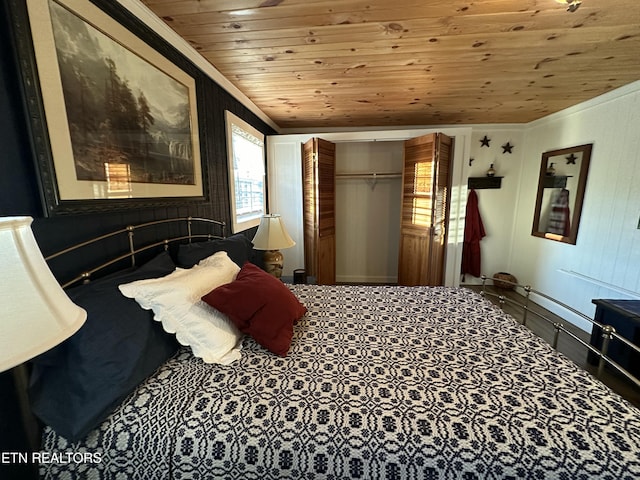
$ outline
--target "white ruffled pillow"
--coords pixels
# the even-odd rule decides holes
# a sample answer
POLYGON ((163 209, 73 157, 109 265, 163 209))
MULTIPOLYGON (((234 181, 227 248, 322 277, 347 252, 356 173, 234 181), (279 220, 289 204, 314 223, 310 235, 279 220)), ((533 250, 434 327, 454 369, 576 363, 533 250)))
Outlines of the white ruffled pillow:
POLYGON ((154 311, 154 319, 161 322, 165 331, 175 334, 178 341, 192 349, 194 355, 207 363, 229 364, 240 358, 242 333, 222 314, 201 300, 201 297, 216 287, 232 282, 240 269, 228 256, 226 252, 222 251, 204 259, 197 265, 189 269, 176 268, 174 272, 164 277, 137 281, 118 286, 123 295, 134 299, 142 308, 154 311))

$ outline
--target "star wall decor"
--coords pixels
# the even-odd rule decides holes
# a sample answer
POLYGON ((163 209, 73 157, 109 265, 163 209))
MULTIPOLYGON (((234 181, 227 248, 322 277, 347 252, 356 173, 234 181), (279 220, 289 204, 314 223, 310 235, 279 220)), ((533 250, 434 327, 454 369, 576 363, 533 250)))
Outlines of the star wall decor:
POLYGON ((511 154, 514 147, 514 146, 507 142, 506 144, 502 145, 503 153, 503 154, 507 153, 511 154))
POLYGON ((559 0, 555 0, 559 3, 566 3, 567 9, 567 11, 571 12, 575 12, 579 7, 582 1, 583 0, 563 0, 565 1, 559 0))
POLYGON ((571 164, 575 165, 578 157, 575 156, 575 154, 571 153, 572 154, 566 157, 565 157, 567 161, 567 165, 571 164))
POLYGON ((483 146, 489 147, 490 145, 490 140, 486 135, 480 140, 481 144, 481 147, 485 147, 483 146))

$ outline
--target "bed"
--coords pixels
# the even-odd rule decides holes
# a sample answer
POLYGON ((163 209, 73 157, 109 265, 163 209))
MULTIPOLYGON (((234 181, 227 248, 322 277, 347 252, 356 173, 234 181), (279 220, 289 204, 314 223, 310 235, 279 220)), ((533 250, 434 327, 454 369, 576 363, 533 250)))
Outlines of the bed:
MULTIPOLYGON (((373 479, 629 479, 640 478, 640 412, 480 295, 466 288, 371 286, 270 285, 270 280, 247 267, 256 282, 242 282, 246 264, 240 258, 231 280, 218 286, 218 302, 235 296, 243 308, 261 295, 262 284, 279 290, 269 296, 277 305, 261 305, 270 320, 285 311, 289 345, 284 353, 254 330, 230 320, 235 312, 220 317, 238 329, 237 355, 210 364, 188 344, 163 349, 164 359, 136 384, 127 386, 115 403, 106 406, 92 429, 66 436, 46 426, 41 451, 47 453, 39 467, 43 479, 339 479, 350 478, 373 479)), ((127 278, 127 284, 157 287, 163 280, 127 278)), ((162 322, 148 317, 149 326, 162 327, 162 342, 174 338, 162 322)), ((130 290, 128 303, 148 315, 158 315, 152 308, 144 309, 130 290)), ((42 376, 54 362, 45 357, 39 370, 42 376)), ((213 253, 217 262, 230 252, 213 253)), ((175 282, 162 291, 175 294, 175 282)))

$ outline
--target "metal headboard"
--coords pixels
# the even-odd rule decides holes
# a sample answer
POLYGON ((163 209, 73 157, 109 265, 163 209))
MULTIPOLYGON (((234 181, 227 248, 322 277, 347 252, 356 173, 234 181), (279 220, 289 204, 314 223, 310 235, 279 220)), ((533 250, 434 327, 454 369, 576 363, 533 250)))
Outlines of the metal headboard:
POLYGON ((66 282, 61 287, 66 288, 80 281, 88 282, 93 274, 123 260, 130 259, 132 268, 136 266, 136 255, 151 249, 163 246, 166 251, 171 243, 182 242, 190 242, 194 240, 209 240, 226 237, 226 223, 221 221, 198 217, 178 217, 168 219, 152 221, 125 227, 90 239, 71 246, 47 256, 45 260, 49 261, 86 247, 124 234, 128 235, 128 251, 83 272, 66 282), (139 246, 135 242, 135 232, 161 225, 169 225, 172 224, 184 224, 186 234, 169 237, 139 246), (207 233, 194 233, 194 224, 205 224, 211 231, 207 233))

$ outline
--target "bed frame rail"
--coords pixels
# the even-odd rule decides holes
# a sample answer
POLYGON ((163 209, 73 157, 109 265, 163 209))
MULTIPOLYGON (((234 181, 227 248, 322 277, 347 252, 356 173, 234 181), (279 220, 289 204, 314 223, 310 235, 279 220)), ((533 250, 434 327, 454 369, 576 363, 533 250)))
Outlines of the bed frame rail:
POLYGON ((609 347, 612 339, 615 339, 640 355, 640 347, 634 344, 624 337, 617 333, 614 327, 610 325, 604 325, 570 306, 542 292, 538 291, 527 285, 521 285, 501 278, 499 282, 511 285, 514 289, 521 289, 524 293, 524 299, 522 303, 507 296, 496 293, 487 289, 487 281, 493 282, 492 278, 482 275, 482 289, 480 293, 484 296, 497 298, 500 305, 504 308, 505 303, 523 309, 522 324, 526 326, 528 315, 533 315, 552 325, 554 330, 553 339, 551 343, 554 349, 558 349, 558 340, 561 333, 568 336, 586 348, 598 358, 596 377, 600 379, 607 364, 640 388, 640 380, 613 359, 608 356, 609 347), (540 298, 560 307, 565 311, 577 316, 591 324, 600 328, 602 333, 602 345, 600 349, 579 337, 565 327, 563 323, 531 308, 532 303, 539 305, 534 299, 540 298))
POLYGON ((226 226, 225 222, 199 217, 178 217, 159 220, 128 226, 93 238, 76 244, 47 256, 45 260, 50 261, 76 251, 126 234, 128 238, 128 251, 96 266, 82 271, 82 273, 61 284, 64 289, 81 281, 84 283, 89 282, 95 273, 124 260, 130 259, 131 267, 136 267, 136 255, 157 247, 163 246, 167 251, 170 244, 184 242, 190 243, 194 240, 209 240, 222 238, 226 237, 226 226), (179 234, 171 236, 142 245, 137 245, 135 233, 162 225, 178 225, 179 234), (209 230, 205 233, 196 233, 203 230, 195 227, 199 225, 209 230))

